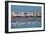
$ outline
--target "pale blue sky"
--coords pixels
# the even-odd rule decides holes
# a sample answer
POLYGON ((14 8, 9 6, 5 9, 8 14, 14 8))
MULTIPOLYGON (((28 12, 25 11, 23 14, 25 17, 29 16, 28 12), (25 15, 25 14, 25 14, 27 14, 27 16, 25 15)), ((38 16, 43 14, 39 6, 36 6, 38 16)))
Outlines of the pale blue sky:
POLYGON ((33 12, 31 11, 36 12, 41 12, 41 6, 27 6, 15 5, 11 5, 11 11, 22 12, 33 12))

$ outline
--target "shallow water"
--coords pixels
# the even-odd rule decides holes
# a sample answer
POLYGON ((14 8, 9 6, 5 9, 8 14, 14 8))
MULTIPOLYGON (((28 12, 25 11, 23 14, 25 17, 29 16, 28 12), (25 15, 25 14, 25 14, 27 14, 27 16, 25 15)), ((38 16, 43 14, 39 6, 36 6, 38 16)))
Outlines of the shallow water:
POLYGON ((25 17, 27 18, 20 17, 22 18, 17 17, 16 18, 12 18, 11 21, 11 28, 14 28, 12 29, 17 28, 32 28, 41 27, 41 17, 25 17), (17 23, 16 20, 19 20, 17 23), (23 19, 22 21, 20 20, 23 19), (23 22, 23 20, 24 20, 24 21, 23 22), (20 21, 20 22, 19 23, 19 21, 20 21))

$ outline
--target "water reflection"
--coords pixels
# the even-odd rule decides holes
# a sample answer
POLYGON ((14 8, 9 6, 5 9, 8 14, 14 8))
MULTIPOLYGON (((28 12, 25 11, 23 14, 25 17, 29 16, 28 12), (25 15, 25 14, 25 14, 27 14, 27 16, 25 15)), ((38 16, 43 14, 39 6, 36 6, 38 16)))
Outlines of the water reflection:
POLYGON ((25 18, 21 17, 23 18, 18 17, 20 18, 16 17, 14 18, 12 18, 11 21, 11 28, 28 28, 37 27, 41 27, 41 17, 27 17, 25 18), (18 20, 20 21, 17 21, 18 20))

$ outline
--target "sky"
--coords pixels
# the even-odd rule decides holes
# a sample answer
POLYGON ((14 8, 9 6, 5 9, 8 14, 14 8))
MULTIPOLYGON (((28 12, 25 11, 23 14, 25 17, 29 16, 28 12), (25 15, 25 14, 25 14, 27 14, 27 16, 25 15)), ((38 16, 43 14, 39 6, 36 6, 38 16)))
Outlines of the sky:
POLYGON ((15 5, 11 5, 11 11, 20 12, 41 12, 41 6, 27 6, 15 5))

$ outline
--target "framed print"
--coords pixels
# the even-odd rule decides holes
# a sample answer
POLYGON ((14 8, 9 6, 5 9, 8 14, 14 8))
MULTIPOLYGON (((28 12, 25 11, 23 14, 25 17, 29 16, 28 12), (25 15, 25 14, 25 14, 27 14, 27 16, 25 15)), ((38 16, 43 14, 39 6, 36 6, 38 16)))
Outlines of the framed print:
POLYGON ((32 2, 28 2, 16 1, 5 1, 5 32, 8 33, 12 33, 25 32, 30 32, 41 31, 45 31, 45 3, 32 2))

